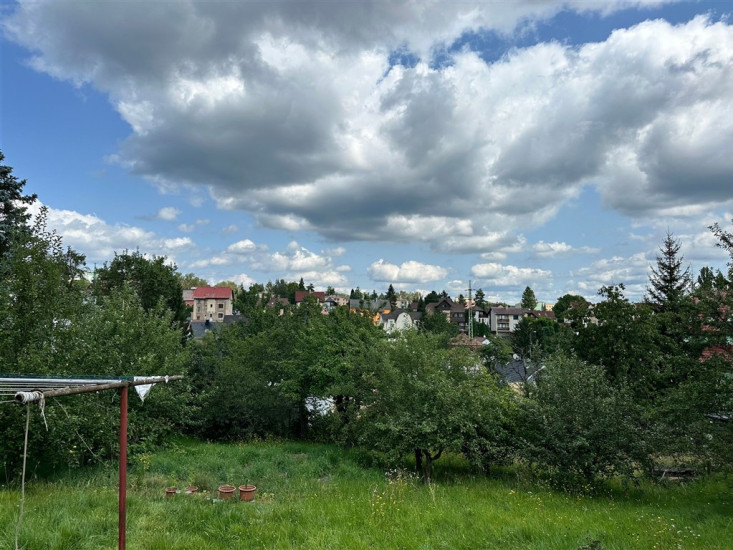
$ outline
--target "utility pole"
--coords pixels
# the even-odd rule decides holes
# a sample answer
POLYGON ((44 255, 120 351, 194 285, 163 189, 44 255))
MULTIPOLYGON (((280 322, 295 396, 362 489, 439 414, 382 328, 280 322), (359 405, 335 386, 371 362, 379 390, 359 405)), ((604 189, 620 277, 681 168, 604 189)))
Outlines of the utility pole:
POLYGON ((469 280, 468 297, 468 317, 469 315, 468 322, 468 334, 469 338, 473 339, 473 325, 472 302, 472 293, 471 280, 469 280))

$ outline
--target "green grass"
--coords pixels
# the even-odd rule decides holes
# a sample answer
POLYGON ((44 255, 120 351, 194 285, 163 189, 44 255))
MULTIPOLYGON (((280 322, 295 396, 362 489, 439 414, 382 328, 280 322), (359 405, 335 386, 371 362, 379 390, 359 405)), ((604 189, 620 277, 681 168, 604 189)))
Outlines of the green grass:
MULTIPOLYGON (((435 483, 427 488, 411 478, 388 479, 383 469, 371 465, 367 455, 324 445, 293 443, 213 444, 185 440, 173 449, 137 459, 129 468, 127 548, 134 549, 304 548, 319 549, 433 549, 544 548, 661 549, 692 548, 730 549, 733 539, 733 500, 729 478, 718 477, 680 485, 658 486, 648 485, 628 490, 610 486, 599 496, 572 496, 521 480, 507 471, 494 478, 473 475, 458 457, 447 457, 435 463, 435 483), (223 483, 239 485, 249 482, 258 486, 254 502, 216 502, 216 488, 223 483), (175 483, 181 489, 192 482, 201 488, 200 494, 164 497, 164 488, 175 483)), ((117 472, 113 466, 75 471, 51 481, 30 480, 26 488, 26 503, 19 544, 26 550, 117 548, 117 472)), ((0 490, 0 549, 13 548, 20 496, 18 488, 0 490)))

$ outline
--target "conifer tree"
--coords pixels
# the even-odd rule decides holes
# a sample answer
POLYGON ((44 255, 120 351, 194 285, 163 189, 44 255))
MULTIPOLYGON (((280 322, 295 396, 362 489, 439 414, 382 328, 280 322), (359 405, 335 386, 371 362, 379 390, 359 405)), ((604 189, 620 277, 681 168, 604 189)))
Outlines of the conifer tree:
POLYGON ((647 301, 658 306, 663 309, 673 309, 683 295, 691 286, 691 276, 688 268, 682 269, 683 258, 679 253, 681 245, 668 231, 664 242, 660 249, 661 254, 656 256, 656 267, 651 266, 651 273, 649 277, 650 284, 647 288, 647 301))
POLYGON ((475 304, 477 308, 483 309, 486 304, 484 291, 480 288, 476 291, 475 298, 475 304))
POLYGON ((527 309, 534 310, 537 304, 537 300, 533 290, 527 285, 522 295, 521 302, 521 308, 527 309))
MULTIPOLYGON (((0 164, 0 258, 6 253, 9 247, 11 232, 21 230, 28 230, 27 224, 30 218, 25 205, 33 203, 36 199, 37 195, 23 195, 22 192, 27 180, 18 180, 12 173, 12 167, 0 164)), ((5 159, 4 155, 0 150, 0 163, 5 159)))

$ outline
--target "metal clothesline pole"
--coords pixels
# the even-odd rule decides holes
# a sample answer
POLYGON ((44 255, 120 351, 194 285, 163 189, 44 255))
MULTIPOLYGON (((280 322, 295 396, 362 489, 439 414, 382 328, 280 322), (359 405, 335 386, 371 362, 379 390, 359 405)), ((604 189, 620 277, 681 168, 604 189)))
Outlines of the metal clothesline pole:
POLYGON ((165 383, 184 379, 182 375, 150 377, 134 380, 126 380, 113 382, 105 381, 100 384, 90 384, 73 387, 67 387, 45 391, 38 390, 30 391, 20 391, 15 394, 15 401, 22 404, 43 401, 47 398, 93 392, 104 390, 121 388, 120 411, 120 444, 119 467, 119 502, 118 525, 118 550, 126 550, 126 497, 127 475, 127 439, 128 387, 150 384, 165 383))
POLYGON ((125 550, 126 546, 126 496, 127 474, 127 429, 128 395, 128 387, 124 386, 121 391, 120 408, 120 447, 119 470, 119 497, 118 542, 118 550, 125 550))
POLYGON ((101 384, 91 384, 73 387, 67 387, 51 390, 43 391, 39 390, 29 391, 20 391, 15 393, 15 400, 20 403, 24 403, 37 402, 43 399, 54 397, 84 393, 89 393, 104 390, 149 384, 153 384, 179 380, 183 379, 183 375, 174 375, 176 376, 158 377, 153 377, 135 380, 129 380, 105 383, 101 384))

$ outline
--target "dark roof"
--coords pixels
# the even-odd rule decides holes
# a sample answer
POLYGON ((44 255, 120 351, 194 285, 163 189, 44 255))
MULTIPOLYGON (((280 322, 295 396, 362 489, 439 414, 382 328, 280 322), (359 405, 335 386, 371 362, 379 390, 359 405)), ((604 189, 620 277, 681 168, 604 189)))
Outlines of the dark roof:
POLYGON ((431 313, 437 310, 442 311, 461 312, 465 312, 466 309, 464 305, 454 302, 451 298, 447 297, 443 297, 437 302, 431 302, 425 306, 426 313, 431 313))
POLYGON ((241 322, 248 323, 248 317, 241 315, 225 315, 222 322, 206 321, 191 321, 189 324, 193 338, 198 339, 203 338, 206 333, 210 331, 219 330, 225 325, 231 324, 237 322, 241 322))
POLYGON ((422 312, 416 312, 410 311, 400 308, 398 308, 387 314, 382 314, 382 319, 384 320, 397 319, 399 315, 405 313, 410 317, 412 321, 420 320, 422 317, 422 312))
POLYGON ((520 359, 517 359, 505 364, 495 365, 494 370, 508 383, 512 383, 523 382, 526 378, 526 370, 524 362, 520 359))
POLYGON ((532 317, 539 318, 547 318, 552 320, 556 320, 556 316, 554 312, 555 311, 530 311, 529 313, 532 317))
POLYGON ((206 321, 192 321, 190 324, 191 333, 194 339, 202 339, 207 332, 220 329, 223 323, 214 322, 206 321))

